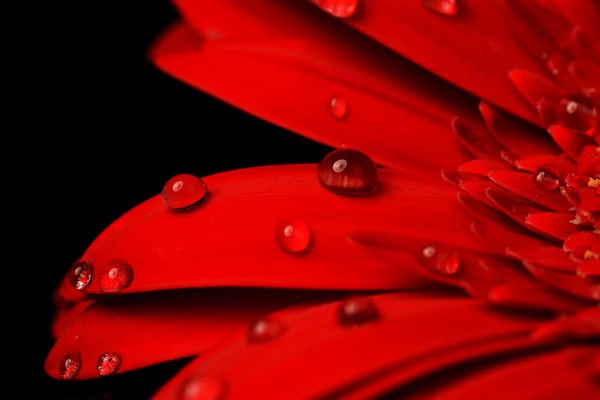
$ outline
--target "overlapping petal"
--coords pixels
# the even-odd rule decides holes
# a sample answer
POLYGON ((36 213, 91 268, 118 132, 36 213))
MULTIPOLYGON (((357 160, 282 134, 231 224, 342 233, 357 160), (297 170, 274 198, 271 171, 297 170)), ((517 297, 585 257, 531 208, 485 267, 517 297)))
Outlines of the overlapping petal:
POLYGON ((58 312, 52 329, 57 341, 46 362, 47 374, 60 379, 66 360, 73 363, 67 378, 86 379, 98 376, 98 359, 105 352, 120 352, 117 373, 176 358, 202 353, 156 395, 158 399, 193 396, 291 398, 338 397, 363 398, 392 393, 404 397, 431 395, 433 390, 449 398, 489 396, 489 387, 514 387, 517 376, 530 378, 527 397, 566 393, 584 397, 600 393, 597 377, 600 285, 600 154, 598 72, 600 65, 597 26, 600 10, 593 0, 557 0, 449 1, 452 11, 442 12, 429 2, 345 1, 322 0, 279 2, 256 0, 203 2, 176 0, 183 18, 158 41, 150 56, 160 68, 191 85, 266 120, 333 147, 355 147, 390 169, 380 169, 377 190, 362 196, 345 196, 327 191, 318 182, 315 164, 244 169, 204 178, 210 195, 197 206, 180 212, 167 209, 158 195, 133 209, 103 231, 80 259, 93 268, 91 280, 77 290, 66 276, 58 291, 58 312), (300 221, 308 227, 310 242, 302 252, 288 252, 276 239, 284 221, 300 221), (133 269, 133 279, 117 293, 106 293, 99 282, 103 267, 122 259, 133 269), (368 296, 339 302, 350 291, 368 296), (369 295, 370 291, 410 291, 410 293, 369 295))

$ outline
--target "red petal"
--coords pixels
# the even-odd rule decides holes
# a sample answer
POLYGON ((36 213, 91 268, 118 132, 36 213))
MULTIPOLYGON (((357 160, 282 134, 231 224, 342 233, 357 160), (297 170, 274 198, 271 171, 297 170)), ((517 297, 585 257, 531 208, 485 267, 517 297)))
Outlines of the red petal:
POLYGON ((489 175, 491 180, 500 186, 525 198, 555 211, 568 211, 572 206, 562 197, 558 191, 550 192, 540 189, 535 184, 532 175, 525 173, 506 171, 492 171, 489 175))
POLYGON ((565 153, 574 160, 576 160, 584 147, 585 146, 592 143, 591 139, 586 136, 578 134, 569 129, 559 125, 553 125, 547 130, 550 134, 565 153))
POLYGON ((211 347, 229 331, 246 325, 253 319, 294 303, 318 299, 319 295, 313 292, 263 290, 220 289, 214 290, 153 293, 148 295, 124 296, 97 303, 85 311, 62 332, 46 360, 45 369, 52 378, 59 379, 59 364, 65 355, 78 351, 82 360, 81 368, 75 378, 80 379, 97 378, 96 362, 99 356, 108 351, 117 352, 122 358, 119 373, 166 361, 198 354, 211 347))
POLYGON ((504 19, 499 17, 504 11, 495 4, 484 4, 477 1, 459 2, 457 17, 445 18, 429 10, 418 1, 406 1, 394 2, 386 0, 362 1, 355 17, 345 20, 348 24, 374 38, 395 51, 459 87, 535 124, 538 120, 511 89, 506 76, 509 70, 516 64, 533 71, 541 71, 520 44, 516 42, 504 19))
POLYGON ((536 265, 540 265, 551 270, 571 273, 575 272, 577 264, 562 248, 555 246, 535 247, 537 246, 526 247, 528 246, 516 247, 517 246, 507 249, 508 253, 522 261, 531 263, 536 265))
POLYGON ((494 304, 500 305, 506 307, 512 307, 518 310, 527 309, 537 311, 570 312, 591 306, 591 303, 558 291, 543 284, 532 282, 513 282, 495 286, 488 294, 488 300, 494 304))
POLYGON ((558 6, 565 16, 573 25, 580 26, 589 34, 592 40, 592 43, 596 43, 596 51, 600 53, 600 47, 598 44, 600 41, 600 34, 599 30, 600 24, 600 13, 594 3, 595 0, 579 0, 575 1, 571 0, 554 0, 556 5, 558 6))
POLYGON ((574 217, 573 213, 542 212, 529 215, 526 220, 527 224, 544 233, 557 239, 564 240, 573 234, 579 232, 579 228, 575 225, 571 223, 574 217))
POLYGON ((593 379, 591 369, 592 362, 578 362, 580 353, 591 360, 597 351, 593 345, 584 345, 560 350, 551 350, 543 354, 538 353, 516 359, 510 358, 492 365, 488 368, 480 369, 457 382, 442 386, 432 385, 426 389, 436 396, 449 400, 476 399, 498 399, 506 398, 507 393, 519 393, 515 396, 524 399, 581 399, 591 400, 597 397, 600 391, 597 384, 593 379))
MULTIPOLYGON (((204 179, 210 194, 198 207, 187 212, 171 212, 162 202, 159 195, 131 210, 99 236, 82 257, 100 269, 113 259, 124 259, 133 269, 133 281, 122 293, 190 287, 239 286, 345 289, 395 289, 420 287, 425 282, 407 271, 382 262, 347 239, 348 232, 362 229, 406 232, 427 237, 448 236, 459 242, 475 242, 470 229, 471 220, 456 201, 455 191, 433 176, 407 174, 407 178, 389 170, 379 170, 379 190, 371 195, 357 197, 337 195, 319 186, 315 165, 297 165, 247 169, 210 176, 204 179), (302 254, 290 254, 282 250, 275 239, 277 228, 283 220, 298 219, 304 221, 312 230, 310 247, 302 254)), ((84 292, 101 293, 97 279, 93 279, 84 292)))
POLYGON ((526 70, 520 69, 514 69, 509 72, 509 77, 517 89, 534 108, 540 100, 545 98, 550 100, 559 101, 569 93, 559 85, 541 76, 526 70))
POLYGON ((339 398, 339 393, 362 379, 379 377, 384 368, 402 369, 404 373, 396 384, 406 383, 420 376, 455 365, 478 355, 487 355, 512 348, 512 345, 494 346, 498 341, 521 338, 520 347, 528 345, 524 336, 536 325, 534 321, 493 313, 468 300, 447 298, 421 298, 410 295, 389 294, 371 297, 381 317, 377 320, 359 327, 346 327, 338 324, 335 316, 341 304, 334 303, 305 310, 278 313, 277 319, 287 327, 286 334, 262 346, 247 343, 242 335, 189 366, 158 393, 156 399, 173 398, 184 381, 194 376, 219 376, 228 386, 227 398, 318 398, 328 395, 339 398))
POLYGON ((583 277, 600 278, 600 260, 590 260, 582 262, 578 265, 577 271, 576 271, 578 275, 583 277))
POLYGON ((524 264, 533 275, 539 280, 553 287, 582 298, 591 300, 595 299, 593 287, 585 280, 573 274, 557 272, 533 264, 526 261, 524 264))
POLYGON ((492 106, 484 102, 480 102, 479 109, 489 131, 498 142, 511 151, 521 156, 539 154, 558 155, 560 151, 552 140, 537 128, 531 126, 501 111, 497 110, 492 106))
POLYGON ((330 24, 330 18, 311 5, 298 2, 236 1, 201 2, 180 0, 178 4, 188 22, 193 28, 180 24, 165 35, 155 47, 151 57, 159 67, 189 84, 257 116, 335 148, 343 144, 367 152, 379 163, 411 169, 418 165, 441 167, 458 165, 468 159, 466 153, 449 131, 448 123, 456 115, 476 119, 473 99, 387 50, 342 24, 330 24), (330 105, 333 99, 343 99, 348 109, 342 118, 330 115, 330 105), (218 29, 224 38, 216 40, 205 39, 211 29, 218 29), (182 43, 186 43, 187 51, 181 52, 182 43), (410 131, 410 141, 405 133, 410 131))
POLYGON ((452 131, 458 135, 463 145, 475 156, 480 158, 493 157, 499 157, 504 148, 491 136, 486 128, 479 124, 469 124, 458 117, 455 117, 451 122, 452 131))

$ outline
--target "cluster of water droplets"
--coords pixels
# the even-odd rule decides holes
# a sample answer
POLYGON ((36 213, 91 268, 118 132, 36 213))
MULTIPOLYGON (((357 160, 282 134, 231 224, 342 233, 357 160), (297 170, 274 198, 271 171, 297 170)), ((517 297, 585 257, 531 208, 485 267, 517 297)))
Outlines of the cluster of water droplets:
MULTIPOLYGON (((96 369, 99 376, 107 376, 115 374, 118 370, 122 362, 122 358, 120 354, 115 352, 110 351, 104 353, 99 356, 96 362, 96 369)), ((64 380, 72 380, 76 378, 82 366, 82 359, 80 353, 76 352, 69 353, 60 361, 59 370, 60 377, 64 380)))
MULTIPOLYGON (((119 292, 129 287, 133 279, 133 269, 125 260, 113 260, 104 266, 100 274, 99 281, 99 287, 101 292, 119 292)), ((72 265, 68 273, 68 279, 71 285, 77 290, 82 291, 86 289, 91 283, 94 276, 94 266, 92 262, 82 261, 72 265)))

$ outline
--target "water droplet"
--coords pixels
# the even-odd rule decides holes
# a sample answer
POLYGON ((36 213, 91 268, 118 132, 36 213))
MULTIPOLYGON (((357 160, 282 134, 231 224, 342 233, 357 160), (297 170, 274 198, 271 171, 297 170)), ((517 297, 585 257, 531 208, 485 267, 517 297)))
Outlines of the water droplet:
POLYGON ((182 387, 181 396, 179 397, 183 400, 222 400, 226 397, 227 387, 222 379, 211 377, 193 377, 195 378, 188 379, 182 387))
POLYGON ((433 244, 424 247, 418 257, 419 262, 425 267, 431 270, 447 275, 455 274, 459 269, 461 262, 460 257, 449 249, 442 245, 437 244, 433 244))
POLYGON ((323 10, 338 18, 345 18, 349 17, 353 15, 356 9, 359 0, 311 0, 312 2, 323 10))
POLYGON ((172 177, 164 186, 162 192, 162 198, 165 205, 172 210, 184 210, 193 207, 202 201, 208 195, 208 190, 204 182, 199 178, 189 174, 182 174, 172 177))
POLYGON ((367 298, 357 297, 343 302, 338 309, 338 319, 341 325, 346 326, 355 326, 364 324, 378 320, 380 317, 378 310, 373 301, 367 298))
POLYGON ((339 120, 343 119, 346 116, 348 108, 347 102, 342 97, 337 96, 330 98, 329 107, 329 111, 332 117, 339 120))
POLYGON ((457 0, 422 0, 422 4, 428 9, 436 13, 447 16, 455 16, 457 13, 457 0))
POLYGON ((59 365, 59 374, 63 380, 73 380, 77 375, 80 369, 81 365, 81 361, 80 354, 75 352, 65 356, 61 361, 59 365))
POLYGON ((122 260, 113 260, 104 267, 99 278, 99 284, 101 292, 118 292, 123 290, 129 286, 133 279, 133 269, 128 263, 122 260))
POLYGON ((318 166, 318 179, 320 183, 325 189, 341 194, 365 194, 371 192, 376 186, 378 182, 378 176, 377 168, 374 162, 365 154, 356 150, 348 149, 340 149, 332 152, 325 156, 318 166))
POLYGON ((99 357, 97 363, 97 371, 100 376, 107 376, 116 373, 120 365, 122 360, 121 355, 115 352, 106 352, 99 357))
POLYGON ((290 253, 298 253, 307 249, 311 241, 311 232, 309 226, 304 221, 295 219, 285 221, 278 226, 276 233, 276 238, 277 242, 282 249, 290 253))
POLYGON ((73 339, 75 342, 76 340, 76 342, 80 340, 80 335, 75 335, 73 339))
POLYGON ((266 318, 264 318, 255 322, 250 325, 247 334, 247 338, 248 342, 253 343, 260 343, 270 341, 277 338, 282 335, 285 331, 285 327, 280 321, 266 318))
POLYGON ((592 136, 595 132, 598 125, 598 121, 597 110, 594 104, 586 98, 579 98, 575 100, 567 98, 561 100, 557 109, 556 123, 563 126, 571 129, 578 133, 592 136))
POLYGON ((77 262, 70 267, 68 274, 68 279, 71 285, 78 290, 81 291, 88 287, 92 279, 93 275, 93 267, 92 263, 86 262, 77 262))
POLYGON ((559 188, 560 183, 559 179, 560 175, 559 171, 551 165, 543 165, 537 169, 533 176, 535 185, 539 188, 546 191, 553 191, 559 188))

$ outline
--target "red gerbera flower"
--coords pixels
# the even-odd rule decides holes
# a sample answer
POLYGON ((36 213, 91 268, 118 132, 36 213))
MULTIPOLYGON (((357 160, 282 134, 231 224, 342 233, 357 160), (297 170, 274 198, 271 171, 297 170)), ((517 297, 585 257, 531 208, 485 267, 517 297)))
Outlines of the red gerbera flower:
POLYGON ((593 398, 600 395, 600 308, 600 137, 598 121, 600 74, 600 6, 594 0, 424 0, 200 1, 176 0, 183 18, 153 48, 152 59, 160 68, 191 85, 259 117, 336 148, 318 165, 290 165, 237 170, 203 178, 180 174, 166 183, 161 195, 140 204, 103 231, 67 274, 58 292, 60 300, 52 332, 58 338, 46 361, 46 373, 58 379, 88 379, 125 372, 172 359, 200 355, 161 389, 156 399, 309 398, 368 398, 393 394, 397 397, 487 398, 509 394, 521 398, 593 398))

